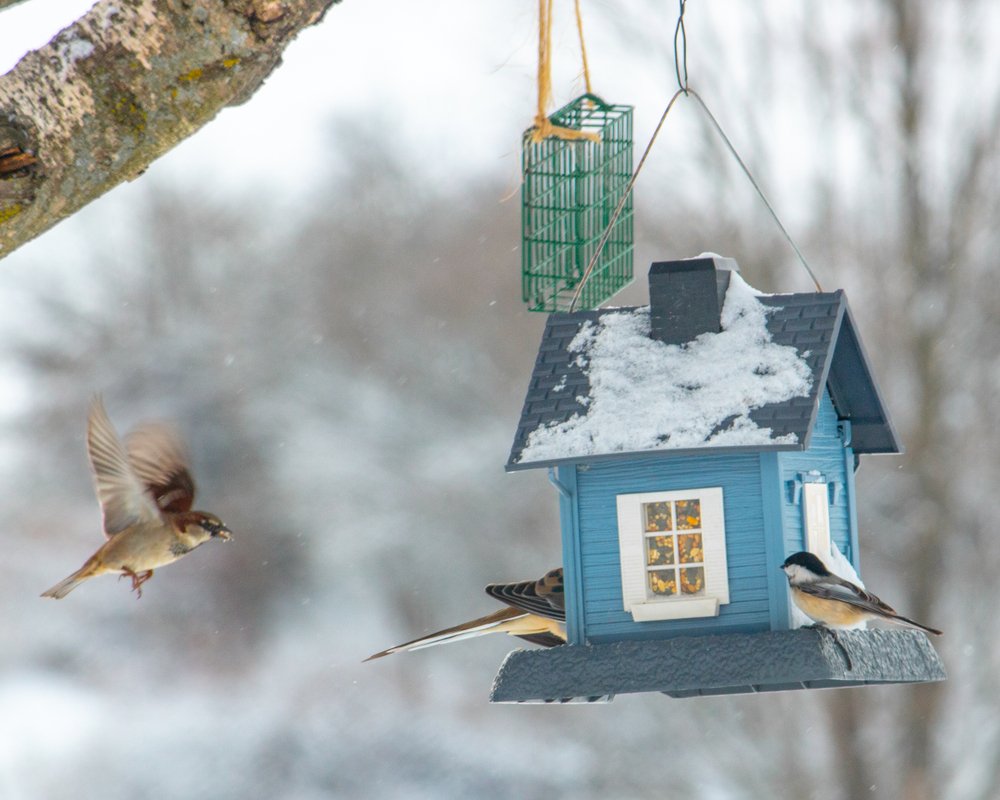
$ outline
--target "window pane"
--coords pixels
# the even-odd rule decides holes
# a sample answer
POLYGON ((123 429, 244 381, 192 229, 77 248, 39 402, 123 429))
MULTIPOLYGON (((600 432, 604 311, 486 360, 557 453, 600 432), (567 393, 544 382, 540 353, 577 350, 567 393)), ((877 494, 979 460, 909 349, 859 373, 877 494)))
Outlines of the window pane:
POLYGON ((696 529, 701 528, 701 520, 700 501, 696 499, 676 501, 677 529, 682 530, 696 529))
POLYGON ((676 585, 676 576, 674 570, 658 570, 649 572, 649 583, 651 591, 656 595, 661 596, 667 596, 676 594, 677 590, 676 585))
POLYGON ((672 531, 670 501, 646 503, 643 504, 645 522, 645 529, 647 532, 672 531))
POLYGON ((692 534, 681 534, 677 535, 678 541, 679 559, 681 563, 701 563, 704 561, 702 544, 702 536, 699 532, 692 534))
POLYGON ((673 537, 671 536, 655 536, 647 538, 647 565, 651 566, 658 565, 670 565, 675 563, 673 537))
POLYGON ((684 568, 680 570, 681 589, 683 594, 697 594, 703 592, 704 588, 704 567, 693 567, 691 568, 684 568))

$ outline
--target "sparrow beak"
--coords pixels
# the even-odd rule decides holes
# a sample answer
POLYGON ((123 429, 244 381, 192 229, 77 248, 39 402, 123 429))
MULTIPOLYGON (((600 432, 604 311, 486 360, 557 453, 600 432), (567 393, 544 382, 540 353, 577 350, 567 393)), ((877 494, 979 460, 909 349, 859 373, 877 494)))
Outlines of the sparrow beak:
POLYGON ((213 538, 217 538, 223 541, 232 541, 232 532, 224 524, 220 524, 217 526, 212 526, 208 528, 213 538))

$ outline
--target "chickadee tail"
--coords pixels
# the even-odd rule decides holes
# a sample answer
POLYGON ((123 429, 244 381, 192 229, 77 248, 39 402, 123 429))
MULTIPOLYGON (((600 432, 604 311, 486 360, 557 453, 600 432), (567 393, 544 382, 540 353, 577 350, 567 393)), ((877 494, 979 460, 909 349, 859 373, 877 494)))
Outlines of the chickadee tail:
POLYGON ((493 633, 508 632, 517 635, 512 629, 518 627, 517 622, 530 616, 527 612, 514 608, 504 608, 494 613, 390 648, 368 657, 365 661, 371 661, 397 652, 417 650, 493 633))
POLYGON ((904 626, 921 630, 934 635, 943 635, 942 631, 922 624, 898 614, 887 618, 904 626))
POLYGON ((83 567, 41 594, 42 597, 48 597, 56 599, 60 599, 64 597, 81 583, 91 576, 90 565, 88 564, 83 567))

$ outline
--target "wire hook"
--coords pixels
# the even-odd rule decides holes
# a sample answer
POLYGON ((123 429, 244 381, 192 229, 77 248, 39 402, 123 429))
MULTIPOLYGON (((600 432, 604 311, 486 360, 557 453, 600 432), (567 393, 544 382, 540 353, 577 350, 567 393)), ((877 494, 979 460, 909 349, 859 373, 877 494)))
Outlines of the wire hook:
POLYGON ((674 36, 674 52, 675 68, 679 89, 687 95, 688 87, 687 48, 686 31, 684 23, 684 15, 686 8, 686 0, 679 0, 679 14, 674 36))

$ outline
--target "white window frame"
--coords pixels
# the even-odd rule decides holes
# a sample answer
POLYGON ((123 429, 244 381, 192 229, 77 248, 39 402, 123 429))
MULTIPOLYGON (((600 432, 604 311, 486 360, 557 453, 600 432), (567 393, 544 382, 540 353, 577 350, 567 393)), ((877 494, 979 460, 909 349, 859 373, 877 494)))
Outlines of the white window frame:
POLYGON ((831 549, 831 539, 829 509, 830 501, 828 483, 815 481, 802 483, 802 500, 805 540, 806 550, 820 557, 825 565, 829 561, 831 549))
POLYGON ((624 608, 637 622, 718 616, 720 605, 729 603, 729 593, 722 488, 717 486, 674 491, 664 491, 617 495, 617 508, 622 588, 624 608), (643 503, 698 499, 700 503, 705 577, 705 591, 701 596, 652 597, 648 587, 643 503))

